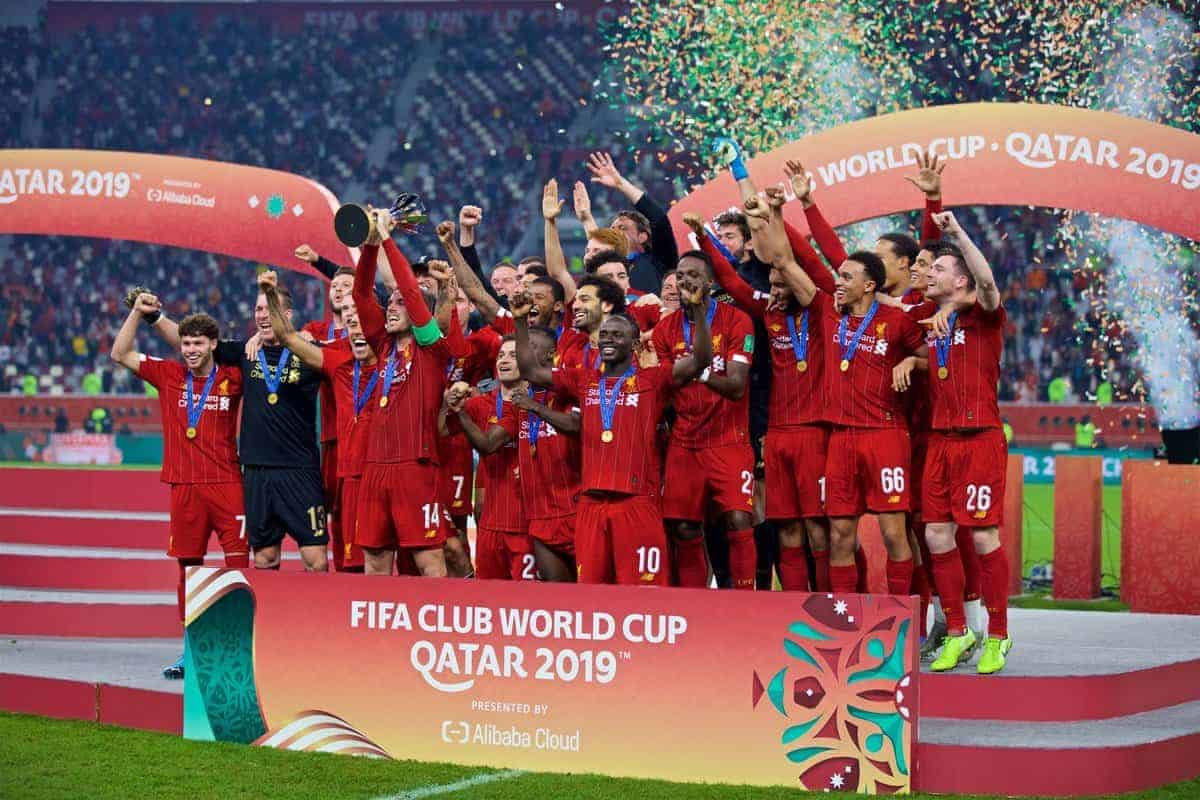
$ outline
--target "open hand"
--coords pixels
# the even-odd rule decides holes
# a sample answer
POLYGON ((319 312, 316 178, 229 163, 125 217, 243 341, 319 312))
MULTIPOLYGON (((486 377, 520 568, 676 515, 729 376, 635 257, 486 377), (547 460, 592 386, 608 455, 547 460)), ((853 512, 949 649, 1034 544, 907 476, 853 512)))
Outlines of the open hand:
POLYGON ((589 194, 585 183, 581 181, 575 181, 573 188, 573 198, 574 210, 576 217, 582 222, 592 219, 592 214, 589 194))
POLYGON ((911 385, 911 376, 916 366, 916 359, 912 355, 904 359, 895 366, 893 370, 893 387, 894 391, 899 392, 907 391, 911 385))
POLYGON ((592 182, 599 183, 609 188, 618 188, 623 178, 615 166, 611 156, 607 153, 591 153, 587 166, 592 175, 592 182))
POLYGON ((919 170, 916 176, 904 176, 907 180, 919 189, 930 199, 940 199, 941 193, 941 176, 946 165, 946 161, 931 153, 927 152, 921 154, 918 163, 919 170))
POLYGON ((801 162, 794 159, 790 159, 785 162, 784 174, 789 179, 793 192, 806 208, 813 204, 812 193, 812 178, 805 170, 801 162))
POLYGON ((558 185, 556 179, 552 178, 544 185, 542 200, 542 213, 545 220, 554 220, 560 215, 564 202, 564 200, 558 196, 558 185))

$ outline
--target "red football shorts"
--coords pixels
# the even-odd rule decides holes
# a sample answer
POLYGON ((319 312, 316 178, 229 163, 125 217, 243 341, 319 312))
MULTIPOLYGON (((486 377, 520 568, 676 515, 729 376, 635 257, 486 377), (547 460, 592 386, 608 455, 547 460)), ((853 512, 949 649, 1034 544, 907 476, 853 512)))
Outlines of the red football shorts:
POLYGON ((781 430, 768 430, 763 449, 763 456, 766 475, 766 510, 768 519, 779 520, 825 517, 824 477, 830 429, 816 424, 781 430))
POLYGON ((710 502, 721 512, 735 511, 754 512, 754 454, 750 445, 729 445, 697 450, 683 448, 672 443, 667 452, 663 484, 662 513, 665 518, 674 520, 703 521, 706 517, 710 502))
POLYGON ((472 514, 473 481, 474 469, 473 450, 463 433, 443 440, 439 454, 441 462, 441 494, 443 506, 451 517, 464 517, 472 514))
POLYGON ((868 428, 836 427, 831 431, 826 464, 826 514, 831 517, 855 517, 867 511, 874 513, 905 512, 910 509, 910 436, 905 428, 868 428))
POLYGON ((339 508, 338 503, 340 499, 338 469, 338 444, 336 439, 321 443, 321 474, 327 514, 331 519, 336 518, 336 513, 339 508))
POLYGON ((403 463, 370 463, 366 465, 358 498, 358 517, 355 542, 363 548, 376 549, 394 549, 398 548, 427 549, 443 546, 446 536, 446 528, 438 494, 440 475, 439 467, 428 462, 407 462, 403 463))
POLYGON ((338 524, 334 526, 331 538, 335 570, 341 571, 347 568, 361 567, 365 564, 361 547, 355 543, 356 528, 358 511, 358 499, 361 486, 361 479, 356 477, 347 477, 339 480, 338 506, 339 510, 338 524))
POLYGON ((927 430, 918 432, 910 432, 911 444, 910 470, 911 476, 910 496, 911 510, 914 517, 920 516, 923 506, 923 479, 930 434, 927 430))
POLYGON ((578 583, 611 583, 648 586, 668 586, 670 569, 667 563, 667 541, 661 512, 655 498, 638 495, 593 495, 585 493, 580 497, 576 517, 575 543, 578 583))
POLYGON ((478 527, 477 532, 475 554, 475 574, 477 579, 494 580, 536 580, 537 574, 534 558, 532 540, 528 534, 495 530, 487 527, 478 527))
POLYGON ((923 480, 922 514, 926 523, 952 522, 971 527, 998 527, 1003 521, 1003 505, 1006 487, 1007 445, 1002 429, 987 429, 970 433, 931 433, 923 480))
POLYGON ((225 558, 240 558, 246 561, 238 566, 248 566, 249 549, 246 537, 246 523, 242 482, 233 481, 216 483, 171 484, 169 539, 167 554, 171 557, 181 559, 204 559, 210 533, 216 530, 225 558))
POLYGON ((575 544, 576 514, 572 514, 554 518, 528 520, 529 535, 560 555, 573 559, 575 555, 575 544))

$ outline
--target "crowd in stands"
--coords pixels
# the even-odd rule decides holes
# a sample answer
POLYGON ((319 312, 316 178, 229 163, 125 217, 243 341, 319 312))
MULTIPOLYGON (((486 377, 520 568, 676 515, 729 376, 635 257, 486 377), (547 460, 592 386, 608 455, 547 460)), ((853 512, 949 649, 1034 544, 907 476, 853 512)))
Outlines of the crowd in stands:
MULTIPOLYGON (((417 34, 381 16, 378 24, 341 32, 315 27, 285 34, 250 16, 224 15, 202 36, 198 16, 185 10, 144 16, 113 31, 84 30, 65 36, 17 27, 0 30, 6 55, 0 68, 4 146, 123 149, 169 153, 259 165, 312 176, 345 200, 381 199, 404 190, 421 194, 434 221, 455 218, 461 197, 474 197, 486 214, 478 232, 478 248, 487 265, 538 253, 540 236, 522 241, 532 225, 540 230, 539 191, 545 177, 584 178, 583 153, 599 140, 663 203, 677 196, 670 167, 648 154, 636 165, 609 126, 612 117, 586 103, 604 62, 601 35, 592 29, 566 29, 528 19, 512 31, 491 31, 487 14, 467 15, 464 29, 417 34), (52 84, 39 99, 37 76, 52 84)), ((211 311, 229 333, 241 332, 252 314, 251 264, 211 255, 133 243, 30 237, 0 238, 1 391, 20 391, 24 374, 58 364, 67 370, 64 391, 80 391, 82 376, 108 370, 104 356, 124 312, 118 305, 129 285, 150 281, 174 314, 195 306, 211 311)), ((1028 209, 980 210, 999 234, 986 243, 1010 312, 1001 400, 1044 400, 1050 380, 1066 376, 1079 399, 1095 395, 1103 365, 1112 359, 1118 400, 1130 398, 1135 376, 1125 365, 1131 348, 1119 331, 1105 331, 1079 298, 1084 287, 1068 267, 1037 262, 1053 242, 1057 214, 1028 209)), ((319 317, 322 288, 315 280, 292 280, 299 315, 319 317)), ((410 241, 413 256, 435 254, 437 243, 430 232, 410 241)), ((104 387, 115 391, 142 391, 123 377, 105 376, 104 387)), ((603 219, 618 199, 597 194, 597 217, 603 219)))

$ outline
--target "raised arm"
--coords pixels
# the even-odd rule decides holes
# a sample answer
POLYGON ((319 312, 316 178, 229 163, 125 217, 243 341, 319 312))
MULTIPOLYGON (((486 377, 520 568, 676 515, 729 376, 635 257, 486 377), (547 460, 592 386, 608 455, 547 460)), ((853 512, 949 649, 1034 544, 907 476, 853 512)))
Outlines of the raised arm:
POLYGON ((553 383, 553 370, 539 363, 531 349, 529 341, 527 316, 532 307, 532 302, 525 290, 521 289, 513 295, 510 301, 510 307, 514 320, 517 359, 522 378, 528 382, 539 386, 548 387, 553 383))
POLYGON ((801 202, 811 232, 823 256, 836 271, 846 259, 847 253, 835 230, 829 224, 815 203, 812 194, 812 177, 804 169, 802 164, 797 160, 787 160, 785 173, 789 176, 794 193, 801 202))
POLYGON ((757 195, 757 189, 749 175, 744 161, 745 157, 742 149, 736 141, 730 138, 721 137, 716 140, 713 148, 719 162, 729 168, 731 174, 738 186, 743 204, 749 198, 757 195))
POLYGON ((746 216, 756 242, 756 252, 761 251, 760 256, 779 269, 800 304, 805 307, 811 304, 817 292, 817 287, 807 272, 800 268, 793 255, 783 227, 780 197, 770 192, 765 201, 754 198, 747 200, 745 206, 746 216))
POLYGON ((907 180, 923 192, 925 196, 925 210, 922 226, 922 242, 941 239, 941 231, 933 220, 934 215, 942 212, 942 174, 948 162, 929 152, 921 154, 918 164, 919 168, 917 176, 905 176, 907 180))
POLYGON ((588 167, 593 176, 592 181, 618 190, 633 204, 635 209, 646 217, 650 225, 650 248, 657 266, 659 281, 678 262, 678 251, 667 213, 641 188, 631 183, 619 173, 610 155, 606 153, 593 153, 589 158, 588 167))
POLYGON ((559 197, 557 181, 552 178, 544 186, 542 202, 542 211, 544 219, 544 239, 546 267, 549 274, 563 286, 565 297, 565 303, 570 303, 574 297, 576 288, 575 282, 568 270, 557 226, 557 219, 561 213, 564 201, 559 197))
POLYGON ((581 181, 576 181, 573 187, 573 201, 574 211, 585 232, 589 234, 599 228, 592 214, 589 195, 586 185, 581 181))
POLYGON ((675 386, 681 386, 697 378, 711 365, 713 353, 711 332, 707 319, 707 294, 705 287, 686 285, 681 281, 679 287, 681 302, 692 310, 693 328, 693 342, 691 352, 673 362, 672 377, 675 386))
POLYGON ((466 262, 460 249, 454 238, 454 223, 449 221, 444 221, 437 226, 437 234, 460 286, 485 320, 490 323, 498 316, 501 307, 494 294, 485 288, 485 284, 466 262))
POLYGON ((136 349, 136 335, 139 323, 146 317, 160 312, 160 304, 154 296, 148 293, 140 293, 136 298, 130 311, 115 338, 110 353, 110 359, 136 373, 141 360, 141 355, 136 349))
POLYGON ((996 285, 993 273, 986 259, 981 252, 961 228, 952 212, 943 212, 934 216, 935 222, 946 237, 960 249, 968 269, 974 279, 979 306, 986 311, 993 311, 1000 306, 1000 294, 996 285))
POLYGON ((724 254, 708 234, 699 215, 692 212, 688 212, 683 215, 683 221, 694 233, 701 248, 710 258, 713 264, 715 281, 732 297, 737 305, 748 314, 761 319, 765 308, 765 303, 758 298, 754 289, 739 276, 724 254))
POLYGON ((459 218, 459 230, 458 241, 463 259, 477 279, 481 282, 485 292, 489 295, 499 304, 501 298, 491 286, 489 281, 484 280, 482 263, 475 244, 476 239, 475 235, 476 229, 482 220, 482 210, 479 206, 465 205, 460 209, 459 218))
POLYGON ((408 315, 411 321, 413 334, 419 346, 430 346, 442 338, 442 334, 425 302, 424 297, 409 263, 396 246, 390 235, 385 235, 382 249, 395 270, 397 289, 402 295, 408 315))
POLYGON ((265 272, 260 275, 259 286, 266 299, 273 333, 278 341, 285 346, 306 364, 318 371, 322 369, 324 364, 324 354, 322 349, 300 336, 285 317, 277 290, 275 272, 265 272))

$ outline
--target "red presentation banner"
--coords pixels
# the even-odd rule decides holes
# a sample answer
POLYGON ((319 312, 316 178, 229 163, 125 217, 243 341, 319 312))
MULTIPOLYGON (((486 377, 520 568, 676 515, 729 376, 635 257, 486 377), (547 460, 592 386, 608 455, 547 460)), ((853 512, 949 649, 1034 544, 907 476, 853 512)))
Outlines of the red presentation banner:
POLYGON ((335 238, 332 221, 339 202, 323 185, 291 173, 229 163, 179 157, 115 151, 0 149, 0 233, 63 235, 134 240, 211 252, 317 274, 293 256, 294 248, 303 241, 338 263, 354 263, 354 256, 335 238))
MULTIPOLYGON (((815 180, 815 196, 826 218, 836 226, 923 207, 924 197, 903 178, 916 173, 917 156, 928 150, 948 158, 945 205, 1032 205, 1080 210, 1131 220, 1193 239, 1200 239, 1200 214, 1194 213, 1200 198, 1200 135, 1119 114, 1069 107, 1031 104, 979 103, 924 108, 869 118, 804 137, 748 161, 748 171, 760 189, 778 182, 792 198, 782 171, 787 159, 799 159, 815 180)), ((733 178, 725 172, 675 204, 670 212, 680 238, 686 236, 680 215, 691 210, 709 219, 739 204, 739 194, 733 178)), ((787 204, 784 217, 806 229, 800 204, 787 204)))
POLYGON ((188 573, 185 736, 291 749, 332 751, 532 770, 857 791, 874 794, 906 793, 912 784, 917 705, 916 599, 885 596, 725 592, 619 587, 250 572, 196 567, 188 573))

